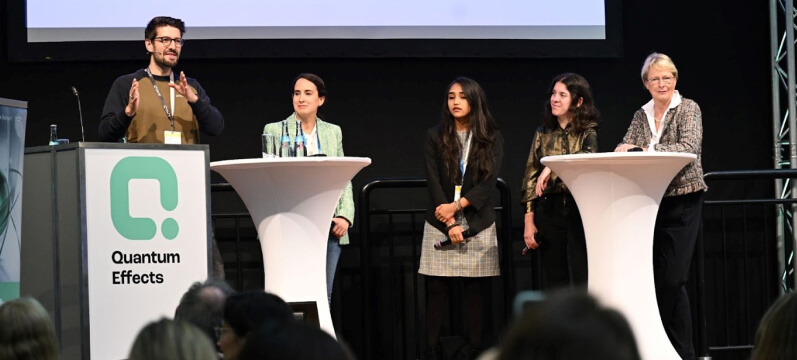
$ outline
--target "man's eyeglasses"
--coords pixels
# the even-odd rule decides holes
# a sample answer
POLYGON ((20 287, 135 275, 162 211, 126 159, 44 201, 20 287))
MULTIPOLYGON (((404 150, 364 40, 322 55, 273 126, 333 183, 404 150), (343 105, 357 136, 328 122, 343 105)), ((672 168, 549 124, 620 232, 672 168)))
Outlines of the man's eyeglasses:
POLYGON ((647 79, 648 82, 654 84, 658 84, 661 82, 668 85, 671 84, 674 78, 675 77, 668 76, 664 76, 666 77, 657 78, 647 79))
POLYGON ((167 37, 155 37, 157 38, 152 39, 161 43, 166 47, 170 46, 173 41, 177 47, 181 47, 185 44, 185 40, 181 38, 175 38, 175 39, 167 37))
POLYGON ((218 339, 222 338, 220 337, 228 330, 225 328, 220 326, 214 328, 216 337, 218 339))

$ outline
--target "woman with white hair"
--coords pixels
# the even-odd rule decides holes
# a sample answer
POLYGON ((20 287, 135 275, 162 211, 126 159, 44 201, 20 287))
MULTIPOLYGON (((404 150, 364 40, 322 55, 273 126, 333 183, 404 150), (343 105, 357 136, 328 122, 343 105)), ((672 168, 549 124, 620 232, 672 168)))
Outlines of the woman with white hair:
POLYGON ((683 168, 670 183, 659 208, 654 231, 654 275, 659 312, 666 332, 676 350, 683 359, 696 359, 692 342, 692 324, 688 298, 685 285, 688 278, 688 272, 701 221, 703 194, 707 187, 704 181, 701 162, 702 120, 701 111, 697 103, 680 95, 675 89, 678 79, 678 71, 669 56, 655 52, 648 56, 643 66, 641 76, 644 85, 653 98, 634 113, 632 122, 621 144, 616 147, 616 153, 636 148, 652 152, 679 152, 696 154, 697 159, 683 168))

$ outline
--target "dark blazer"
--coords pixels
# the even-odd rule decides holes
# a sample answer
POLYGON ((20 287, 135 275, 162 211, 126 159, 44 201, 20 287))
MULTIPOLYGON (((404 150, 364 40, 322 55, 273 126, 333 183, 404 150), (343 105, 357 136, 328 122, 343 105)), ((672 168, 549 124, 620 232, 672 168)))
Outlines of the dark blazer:
MULTIPOLYGON (((475 172, 471 171, 470 165, 466 170, 461 196, 468 199, 471 205, 463 210, 470 229, 475 233, 479 232, 490 226, 495 220, 493 197, 497 179, 501 167, 503 156, 503 138, 499 130, 495 130, 492 135, 494 156, 493 173, 485 180, 478 183, 474 183, 475 172)), ((446 234, 446 226, 435 218, 435 210, 438 205, 453 202, 455 185, 458 181, 451 179, 446 175, 442 157, 439 151, 440 137, 440 127, 436 126, 428 130, 425 145, 425 166, 427 183, 430 199, 426 213, 426 221, 446 234)))

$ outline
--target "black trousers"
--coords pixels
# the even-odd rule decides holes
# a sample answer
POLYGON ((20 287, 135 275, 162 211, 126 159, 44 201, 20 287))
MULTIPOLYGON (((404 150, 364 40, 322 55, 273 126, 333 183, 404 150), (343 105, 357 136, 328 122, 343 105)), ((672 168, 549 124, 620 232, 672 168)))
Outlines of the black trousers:
POLYGON ((686 288, 690 265, 702 218, 703 191, 678 196, 664 197, 658 211, 654 233, 653 254, 654 275, 657 299, 660 314, 665 331, 678 354, 684 359, 693 360, 695 356, 692 340, 692 324, 690 306, 686 288))
POLYGON ((542 268, 542 284, 544 291, 571 285, 586 286, 587 280, 587 255, 584 228, 578 208, 571 194, 552 194, 540 198, 535 202, 534 219, 538 232, 535 238, 540 244, 542 268))

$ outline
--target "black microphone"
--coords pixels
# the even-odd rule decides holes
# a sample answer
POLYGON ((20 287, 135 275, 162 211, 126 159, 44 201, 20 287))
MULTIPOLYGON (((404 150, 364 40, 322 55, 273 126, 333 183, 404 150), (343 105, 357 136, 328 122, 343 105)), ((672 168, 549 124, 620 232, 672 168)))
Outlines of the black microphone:
MULTIPOLYGON (((452 244, 452 240, 449 238, 444 239, 446 240, 438 241, 438 242, 434 244, 434 248, 439 250, 446 246, 450 244, 452 244)), ((470 229, 465 229, 462 233, 463 238, 466 239, 474 236, 477 234, 473 232, 472 233, 470 229)))
POLYGON ((85 142, 85 138, 83 122, 82 109, 78 91, 73 85, 71 88, 74 95, 76 96, 79 110, 79 117, 81 128, 81 136, 82 142, 85 142))

